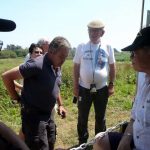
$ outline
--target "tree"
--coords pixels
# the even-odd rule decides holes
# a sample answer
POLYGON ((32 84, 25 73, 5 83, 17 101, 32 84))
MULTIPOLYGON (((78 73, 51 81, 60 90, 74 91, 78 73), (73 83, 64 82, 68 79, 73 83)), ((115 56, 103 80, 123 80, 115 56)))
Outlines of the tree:
POLYGON ((3 41, 0 40, 0 52, 1 50, 3 45, 3 41))
POLYGON ((17 50, 22 49, 22 47, 18 45, 15 46, 14 44, 9 44, 11 45, 6 45, 8 46, 4 49, 7 50, 17 50))

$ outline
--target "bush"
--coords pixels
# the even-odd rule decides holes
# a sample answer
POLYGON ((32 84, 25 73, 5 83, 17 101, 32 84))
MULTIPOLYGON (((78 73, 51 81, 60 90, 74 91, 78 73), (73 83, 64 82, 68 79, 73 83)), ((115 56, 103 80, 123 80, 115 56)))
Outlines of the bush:
POLYGON ((130 53, 128 52, 119 52, 121 53, 115 52, 115 57, 116 61, 124 62, 125 61, 129 61, 130 59, 130 53))
POLYGON ((10 50, 4 50, 0 52, 0 59, 5 58, 16 58, 17 56, 15 52, 10 50))
POLYGON ((19 50, 14 50, 15 54, 16 52, 17 57, 25 57, 27 55, 28 51, 26 50, 21 49, 19 50))

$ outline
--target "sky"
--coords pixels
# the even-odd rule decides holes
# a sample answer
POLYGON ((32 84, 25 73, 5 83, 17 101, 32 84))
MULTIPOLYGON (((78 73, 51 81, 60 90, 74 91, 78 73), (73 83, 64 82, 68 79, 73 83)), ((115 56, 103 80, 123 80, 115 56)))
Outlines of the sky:
MULTIPOLYGON (((141 24, 142 0, 1 0, 0 7, 0 18, 12 20, 16 22, 17 26, 15 30, 11 32, 5 33, 0 32, 0 40, 2 40, 4 44, 3 48, 5 48, 7 44, 12 44, 21 46, 24 48, 29 47, 32 42, 37 42, 39 38, 45 37, 51 40, 57 36, 63 36, 67 38, 70 42, 73 47, 77 47, 78 44, 88 42, 89 40, 87 29, 87 24, 91 21, 97 19, 101 20, 105 25, 105 33, 102 38, 102 42, 109 44, 114 48, 120 49, 132 43, 135 38, 137 33, 140 29, 141 24)), ((145 0, 145 8, 150 8, 150 0, 145 0)), ((143 26, 145 23, 146 11, 144 11, 144 17, 143 26)))

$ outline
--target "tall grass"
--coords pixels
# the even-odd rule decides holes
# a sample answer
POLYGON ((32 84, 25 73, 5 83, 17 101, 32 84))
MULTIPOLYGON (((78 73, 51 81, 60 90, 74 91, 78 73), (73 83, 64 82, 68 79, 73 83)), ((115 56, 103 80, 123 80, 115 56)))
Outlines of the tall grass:
MULTIPOLYGON (((109 98, 109 102, 108 103, 106 116, 107 122, 107 127, 113 126, 119 122, 125 120, 129 120, 130 112, 132 105, 132 100, 134 96, 136 76, 129 62, 117 62, 117 72, 115 84, 115 94, 109 98)), ((56 113, 55 118, 55 120, 57 125, 57 129, 58 133, 57 138, 56 147, 68 148, 78 143, 76 127, 77 121, 77 105, 72 103, 73 94, 72 89, 73 91, 72 69, 73 65, 72 60, 67 60, 63 66, 62 65, 63 78, 62 76, 63 83, 61 87, 61 93, 63 100, 64 105, 67 110, 67 118, 65 119, 61 119, 56 113)), ((6 91, 0 77, 0 120, 4 122, 9 126, 15 130, 17 133, 21 125, 20 116, 20 110, 19 105, 16 105, 12 104, 10 99, 6 91)), ((5 71, 13 67, 18 65, 24 61, 21 59, 5 59, 1 60, 0 58, 0 74, 5 71)), ((94 138, 94 128, 95 116, 93 107, 92 107, 89 118, 89 124, 90 138, 94 138)))

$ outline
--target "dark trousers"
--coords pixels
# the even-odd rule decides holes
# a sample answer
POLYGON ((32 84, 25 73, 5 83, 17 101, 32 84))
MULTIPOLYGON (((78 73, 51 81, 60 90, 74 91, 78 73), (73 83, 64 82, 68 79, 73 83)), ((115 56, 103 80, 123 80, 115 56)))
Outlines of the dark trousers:
POLYGON ((86 143, 89 136, 88 129, 88 120, 89 112, 93 101, 95 113, 95 135, 98 133, 106 130, 105 115, 106 107, 108 100, 108 87, 106 86, 101 89, 97 90, 97 92, 95 93, 90 93, 90 90, 82 87, 80 85, 79 89, 79 93, 78 108, 78 121, 77 128, 79 139, 79 144, 86 143))
POLYGON ((31 150, 52 150, 54 149, 54 145, 56 140, 56 127, 54 121, 50 119, 50 115, 49 113, 45 113, 41 112, 31 109, 26 108, 22 108, 21 112, 22 118, 22 129, 25 136, 25 141, 28 146, 31 150))

